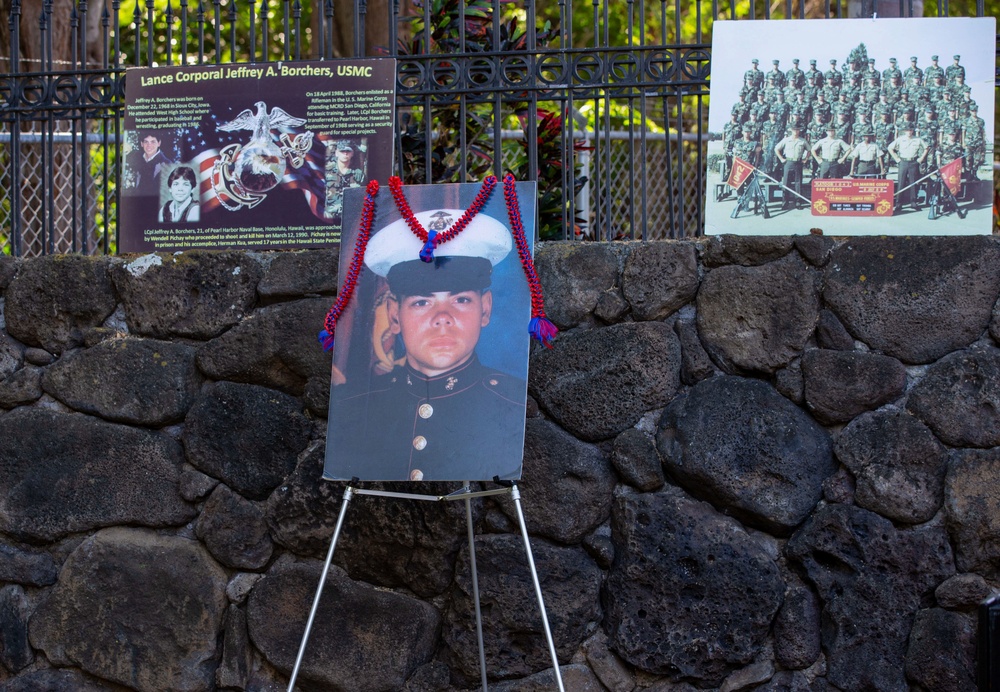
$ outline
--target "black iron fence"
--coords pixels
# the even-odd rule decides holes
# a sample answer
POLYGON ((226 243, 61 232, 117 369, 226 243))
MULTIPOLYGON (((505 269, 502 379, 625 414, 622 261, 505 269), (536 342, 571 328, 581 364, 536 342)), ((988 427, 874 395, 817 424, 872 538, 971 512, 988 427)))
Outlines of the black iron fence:
POLYGON ((704 168, 711 30, 714 19, 765 19, 891 15, 982 15, 996 12, 982 0, 936 4, 928 0, 794 0, 724 2, 710 0, 481 0, 113 0, 1 0, 0 33, 0 252, 24 256, 58 252, 109 253, 115 250, 125 70, 129 66, 244 63, 382 55, 398 59, 396 168, 406 182, 470 181, 507 170, 540 183, 540 235, 544 238, 673 238, 698 235, 703 225, 704 168))

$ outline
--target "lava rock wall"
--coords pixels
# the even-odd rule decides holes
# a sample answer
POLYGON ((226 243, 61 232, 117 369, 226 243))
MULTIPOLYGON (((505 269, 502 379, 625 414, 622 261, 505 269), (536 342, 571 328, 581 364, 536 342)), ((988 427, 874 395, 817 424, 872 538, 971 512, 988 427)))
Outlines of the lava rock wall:
MULTIPOLYGON (((532 347, 523 480, 519 487, 565 686, 574 691, 972 690, 975 672, 976 604, 1000 588, 1000 245, 994 238, 722 237, 677 243, 542 243, 536 257, 549 315, 562 331, 551 349, 532 347)), ((336 250, 281 253, 218 252, 114 258, 55 256, 23 261, 0 257, 0 691, 179 690, 283 690, 287 683, 343 499, 344 484, 321 481, 331 362, 314 337, 336 292, 336 250)), ((465 504, 411 502, 356 495, 346 518, 299 679, 303 690, 480 690, 465 504)), ((512 502, 505 496, 472 504, 490 690, 554 690, 554 677, 512 502)), ((378 487, 436 494, 455 490, 450 484, 385 484, 378 487)))

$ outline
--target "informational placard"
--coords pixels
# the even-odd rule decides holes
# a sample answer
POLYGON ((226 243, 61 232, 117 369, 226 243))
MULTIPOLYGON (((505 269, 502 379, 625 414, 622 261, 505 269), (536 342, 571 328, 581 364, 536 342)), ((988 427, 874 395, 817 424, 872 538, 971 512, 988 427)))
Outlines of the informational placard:
POLYGON ((811 184, 812 200, 812 214, 816 216, 891 216, 893 211, 893 203, 894 181, 885 179, 818 179, 811 184))
MULTIPOLYGON (((476 184, 402 186, 402 198, 416 225, 409 224, 386 187, 375 196, 371 232, 354 286, 353 296, 336 325, 324 478, 344 480, 461 481, 520 478, 523 454, 531 297, 500 184, 493 189, 481 209, 474 203, 484 187, 476 184), (429 262, 419 259, 426 246, 413 229, 449 238, 435 248, 429 262), (472 213, 471 222, 451 238, 457 221, 472 213)), ((351 189, 345 195, 345 219, 341 255, 341 293, 348 290, 365 194, 351 189)), ((536 209, 536 183, 516 183, 516 203, 524 223, 524 248, 532 252, 536 209)))
POLYGON ((129 69, 127 73, 118 251, 137 252, 235 248, 280 249, 327 246, 339 241, 343 218, 343 192, 364 186, 369 179, 385 179, 391 174, 395 93, 395 61, 391 59, 129 69))
POLYGON ((936 18, 799 20, 775 22, 717 21, 713 26, 711 97, 708 122, 706 234, 783 235, 822 231, 826 235, 963 235, 992 233, 992 209, 996 18, 936 18))

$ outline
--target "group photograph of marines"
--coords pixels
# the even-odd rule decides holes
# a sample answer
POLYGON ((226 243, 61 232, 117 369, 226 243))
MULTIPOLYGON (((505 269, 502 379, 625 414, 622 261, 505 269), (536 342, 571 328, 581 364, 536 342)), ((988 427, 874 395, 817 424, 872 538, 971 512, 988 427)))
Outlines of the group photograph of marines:
POLYGON ((814 180, 893 180, 891 204, 880 217, 822 218, 823 230, 831 234, 886 233, 891 217, 918 233, 988 233, 992 178, 994 18, 982 20, 924 19, 755 22, 751 31, 746 22, 718 22, 714 28, 707 181, 706 233, 789 233, 788 223, 797 219, 797 228, 824 207, 814 196, 814 180))

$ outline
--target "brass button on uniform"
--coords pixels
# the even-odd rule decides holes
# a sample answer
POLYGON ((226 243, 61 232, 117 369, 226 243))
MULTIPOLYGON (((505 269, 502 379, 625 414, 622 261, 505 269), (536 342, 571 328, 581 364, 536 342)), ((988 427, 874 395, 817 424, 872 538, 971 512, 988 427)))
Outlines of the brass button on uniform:
POLYGON ((433 414, 434 410, 430 404, 425 403, 419 406, 418 410, 418 414, 421 418, 426 419, 430 418, 433 414))
POLYGON ((427 446, 427 441, 425 437, 421 436, 416 436, 412 442, 413 447, 418 451, 422 450, 427 446))

